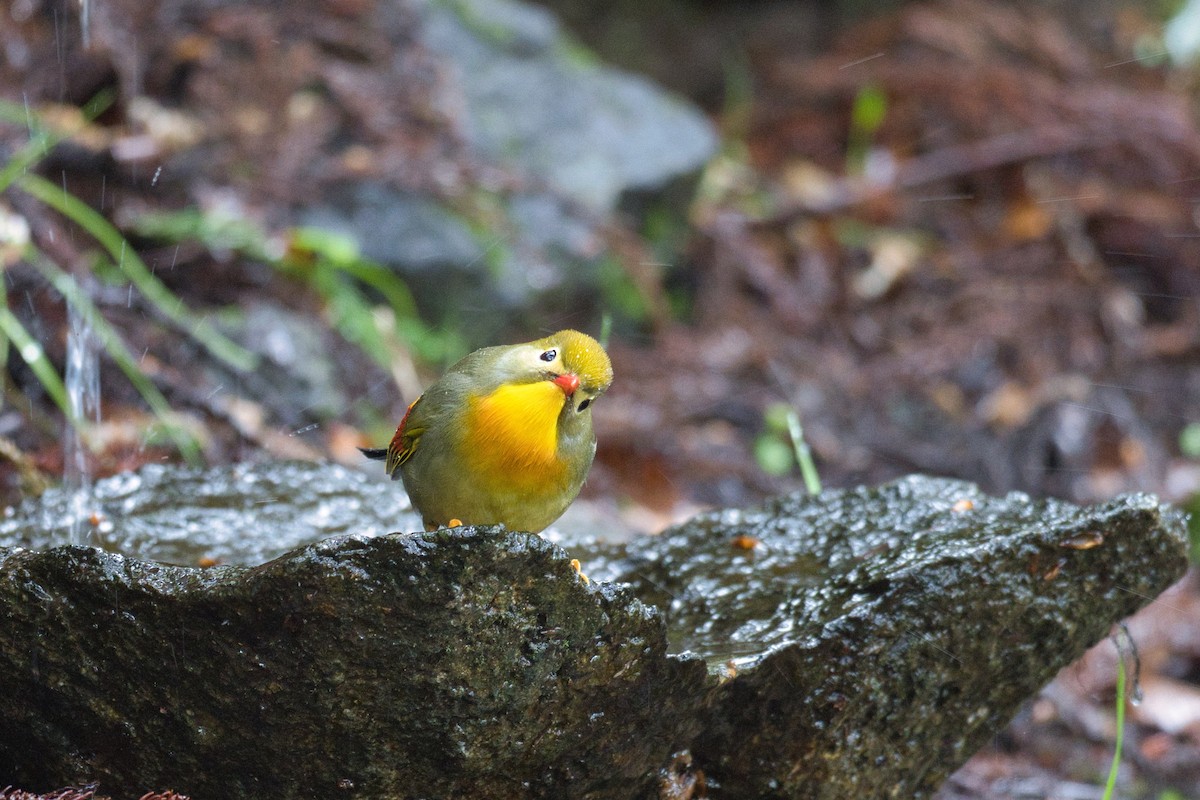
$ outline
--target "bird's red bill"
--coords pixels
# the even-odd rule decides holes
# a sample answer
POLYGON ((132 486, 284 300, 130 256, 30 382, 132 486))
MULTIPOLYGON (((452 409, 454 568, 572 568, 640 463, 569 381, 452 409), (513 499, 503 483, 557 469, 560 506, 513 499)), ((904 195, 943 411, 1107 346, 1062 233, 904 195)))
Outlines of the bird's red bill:
POLYGON ((568 397, 573 395, 580 385, 580 380, 575 374, 565 373, 567 374, 557 375, 552 381, 559 386, 568 397))

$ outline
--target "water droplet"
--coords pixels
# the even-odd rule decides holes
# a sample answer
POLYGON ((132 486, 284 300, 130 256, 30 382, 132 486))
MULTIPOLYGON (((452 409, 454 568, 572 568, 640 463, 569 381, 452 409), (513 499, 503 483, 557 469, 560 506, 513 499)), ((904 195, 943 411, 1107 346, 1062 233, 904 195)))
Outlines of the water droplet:
POLYGON ((35 342, 30 342, 21 348, 20 353, 23 360, 28 363, 38 360, 43 356, 43 351, 39 344, 35 342))

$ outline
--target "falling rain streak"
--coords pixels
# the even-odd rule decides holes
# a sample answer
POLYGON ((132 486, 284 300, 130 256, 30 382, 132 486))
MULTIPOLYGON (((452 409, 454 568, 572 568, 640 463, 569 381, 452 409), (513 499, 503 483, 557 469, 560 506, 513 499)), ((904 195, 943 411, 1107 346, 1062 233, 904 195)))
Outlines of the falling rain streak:
POLYGON ((86 47, 90 46, 90 27, 91 5, 90 0, 79 0, 80 6, 81 35, 84 46, 86 47))

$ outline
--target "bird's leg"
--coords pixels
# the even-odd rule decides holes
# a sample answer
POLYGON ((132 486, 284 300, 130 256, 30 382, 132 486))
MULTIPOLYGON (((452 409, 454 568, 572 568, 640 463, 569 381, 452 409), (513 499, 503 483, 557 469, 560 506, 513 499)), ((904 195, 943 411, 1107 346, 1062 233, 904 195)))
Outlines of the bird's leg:
POLYGON ((577 559, 571 559, 570 564, 580 579, 586 584, 590 584, 590 580, 582 571, 580 561, 577 559))

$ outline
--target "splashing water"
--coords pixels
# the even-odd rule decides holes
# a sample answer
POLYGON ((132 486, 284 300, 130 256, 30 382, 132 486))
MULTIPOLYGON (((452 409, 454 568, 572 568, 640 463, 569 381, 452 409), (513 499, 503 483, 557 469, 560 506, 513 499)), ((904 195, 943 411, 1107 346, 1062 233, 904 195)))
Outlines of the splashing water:
POLYGON ((72 420, 65 430, 63 487, 70 496, 69 511, 69 541, 73 544, 86 544, 90 530, 88 524, 94 506, 91 455, 84 440, 86 428, 100 421, 99 343, 88 319, 75 303, 68 303, 68 328, 65 381, 72 420))

